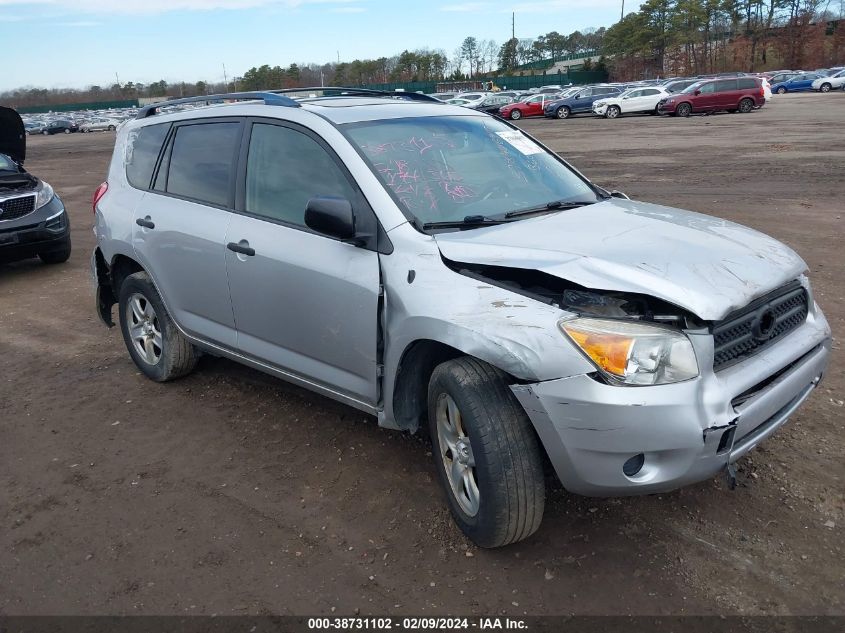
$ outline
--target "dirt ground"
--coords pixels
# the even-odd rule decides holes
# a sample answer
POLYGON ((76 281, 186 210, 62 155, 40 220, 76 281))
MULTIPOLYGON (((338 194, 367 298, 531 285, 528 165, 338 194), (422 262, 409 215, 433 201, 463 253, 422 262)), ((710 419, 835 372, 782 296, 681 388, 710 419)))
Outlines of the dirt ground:
MULTIPOLYGON (((108 331, 95 317, 87 263, 93 246, 91 194, 105 176, 114 136, 110 133, 31 138, 28 168, 54 185, 70 211, 75 252, 68 264, 48 268, 37 260, 0 266, 0 614, 572 614, 845 614, 844 490, 845 366, 839 340, 825 382, 787 426, 740 463, 740 487, 731 492, 719 478, 669 494, 623 499, 590 499, 554 491, 541 530, 526 542, 496 551, 478 550, 453 526, 441 497, 426 440, 380 429, 373 418, 233 363, 206 357, 190 377, 170 384, 152 384, 134 369, 117 330, 108 331)), ((524 121, 523 125, 598 183, 637 198, 726 217, 772 234, 797 250, 807 260, 817 297, 838 337, 845 333, 845 196, 845 93, 778 96, 758 113, 673 119, 650 117, 524 121)))

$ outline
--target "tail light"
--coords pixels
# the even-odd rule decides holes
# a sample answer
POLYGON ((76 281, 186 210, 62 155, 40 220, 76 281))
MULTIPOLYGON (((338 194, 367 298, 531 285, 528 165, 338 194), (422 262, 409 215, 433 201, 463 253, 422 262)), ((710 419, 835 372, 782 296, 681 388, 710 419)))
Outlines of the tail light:
POLYGON ((94 193, 92 197, 92 209, 95 214, 97 205, 107 191, 108 189, 108 183, 103 181, 97 188, 94 193))

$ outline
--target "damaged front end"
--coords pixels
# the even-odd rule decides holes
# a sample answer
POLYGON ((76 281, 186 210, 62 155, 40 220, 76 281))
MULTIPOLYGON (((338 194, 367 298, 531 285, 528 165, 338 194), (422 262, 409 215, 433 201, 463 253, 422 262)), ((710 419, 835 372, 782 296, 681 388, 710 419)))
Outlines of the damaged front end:
POLYGON ((828 363, 831 333, 821 312, 807 305, 801 314, 795 296, 804 296, 791 284, 749 305, 752 313, 765 312, 764 307, 774 305, 774 313, 795 321, 787 336, 776 338, 731 364, 718 365, 721 351, 714 343, 714 332, 727 323, 741 323, 748 309, 731 314, 723 321, 708 321, 662 299, 641 294, 587 288, 540 271, 494 265, 443 260, 455 272, 553 306, 569 314, 558 323, 562 333, 595 366, 595 371, 536 383, 524 382, 512 385, 512 391, 529 415, 563 485, 571 491, 592 496, 615 496, 667 491, 726 472, 730 484, 736 483, 732 464, 783 425, 817 385, 828 363), (671 364, 671 371, 659 370, 659 364, 671 364))

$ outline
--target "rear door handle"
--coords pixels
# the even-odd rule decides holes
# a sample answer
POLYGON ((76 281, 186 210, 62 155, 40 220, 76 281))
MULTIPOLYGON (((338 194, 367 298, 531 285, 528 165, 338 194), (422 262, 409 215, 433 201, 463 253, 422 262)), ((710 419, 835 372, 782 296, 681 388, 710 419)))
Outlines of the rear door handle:
POLYGON ((249 244, 246 240, 242 240, 238 243, 230 242, 227 244, 227 248, 233 252, 249 256, 255 256, 255 250, 249 246, 249 244))
POLYGON ((155 224, 151 219, 149 215, 144 218, 140 218, 136 219, 136 224, 142 227, 150 229, 155 229, 155 224))

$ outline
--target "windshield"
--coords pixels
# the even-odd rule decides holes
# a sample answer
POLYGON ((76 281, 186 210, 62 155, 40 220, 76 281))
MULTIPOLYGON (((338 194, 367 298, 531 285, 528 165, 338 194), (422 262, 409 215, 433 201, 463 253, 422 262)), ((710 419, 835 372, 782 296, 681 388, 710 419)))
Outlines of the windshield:
POLYGON ((503 218, 506 213, 556 202, 595 202, 600 199, 592 187, 561 162, 521 132, 492 117, 464 116, 443 116, 373 121, 346 125, 345 132, 358 148, 373 171, 409 217, 416 218, 418 225, 435 222, 460 222, 468 216, 478 215, 495 219, 503 218))
POLYGON ((694 92, 697 89, 705 82, 695 82, 680 92, 683 94, 686 94, 694 92))
POLYGON ((17 172, 18 170, 16 163, 9 157, 4 154, 0 153, 0 171, 10 171, 17 172))

